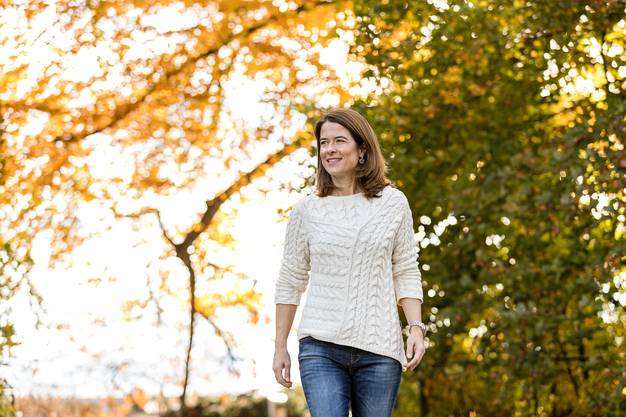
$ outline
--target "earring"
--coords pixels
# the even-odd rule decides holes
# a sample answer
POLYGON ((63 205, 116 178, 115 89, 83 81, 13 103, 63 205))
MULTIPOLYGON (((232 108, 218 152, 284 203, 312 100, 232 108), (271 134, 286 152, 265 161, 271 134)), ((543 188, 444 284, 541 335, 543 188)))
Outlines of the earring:
POLYGON ((358 161, 360 164, 364 164, 365 161, 363 156, 361 156, 358 161))

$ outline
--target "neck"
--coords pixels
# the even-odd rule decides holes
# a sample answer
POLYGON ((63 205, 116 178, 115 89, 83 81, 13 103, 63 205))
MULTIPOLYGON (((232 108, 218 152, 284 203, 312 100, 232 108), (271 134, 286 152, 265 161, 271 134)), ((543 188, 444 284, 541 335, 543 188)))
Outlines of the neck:
POLYGON ((361 191, 356 182, 353 178, 333 178, 333 183, 335 187, 333 194, 336 195, 351 195, 357 193, 361 191))

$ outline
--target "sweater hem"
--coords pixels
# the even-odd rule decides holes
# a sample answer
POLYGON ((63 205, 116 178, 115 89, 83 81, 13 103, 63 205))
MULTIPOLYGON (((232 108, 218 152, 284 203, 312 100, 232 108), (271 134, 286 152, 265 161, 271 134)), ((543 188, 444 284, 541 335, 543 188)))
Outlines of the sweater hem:
POLYGON ((310 336, 318 340, 327 342, 343 346, 347 346, 357 348, 362 350, 391 358, 399 362, 403 368, 406 368, 407 363, 405 358, 387 350, 374 345, 369 345, 352 341, 337 341, 335 338, 322 335, 315 332, 309 332, 302 330, 298 330, 298 341, 305 337, 310 336))

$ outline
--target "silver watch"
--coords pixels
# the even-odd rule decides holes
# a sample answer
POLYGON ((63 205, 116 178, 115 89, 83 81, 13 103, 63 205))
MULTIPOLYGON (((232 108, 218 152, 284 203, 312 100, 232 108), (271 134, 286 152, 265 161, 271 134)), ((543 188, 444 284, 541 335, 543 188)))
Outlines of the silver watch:
POLYGON ((406 325, 406 330, 407 334, 409 334, 412 327, 415 326, 419 327, 422 331, 423 335, 426 335, 428 328, 424 323, 418 320, 414 321, 409 321, 407 327, 406 325))

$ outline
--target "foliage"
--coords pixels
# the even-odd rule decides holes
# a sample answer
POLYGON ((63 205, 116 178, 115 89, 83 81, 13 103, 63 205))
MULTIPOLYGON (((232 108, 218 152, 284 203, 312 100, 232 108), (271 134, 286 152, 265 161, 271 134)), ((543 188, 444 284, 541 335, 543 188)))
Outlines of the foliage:
MULTIPOLYGON (((67 417, 124 417, 141 415, 145 407, 147 400, 144 390, 136 389, 122 397, 84 398, 36 395, 16 398, 16 407, 22 417, 32 417, 54 415, 61 415, 67 417)), ((157 408, 165 409, 168 399, 161 397, 157 397, 154 401, 159 404, 157 408)))
MULTIPOLYGON (((29 284, 28 278, 19 275, 20 272, 26 271, 33 265, 30 261, 19 263, 11 256, 11 250, 10 246, 6 244, 0 247, 0 359, 0 369, 8 364, 4 362, 5 358, 9 358, 12 353, 12 348, 20 344, 16 337, 16 333, 14 325, 11 320, 11 311, 9 301, 12 296, 22 287, 28 287, 30 290, 31 298, 36 302, 41 300, 40 296, 36 292, 29 284)), ((0 417, 13 417, 15 414, 15 400, 13 394, 13 388, 6 378, 0 376, 0 417)))
MULTIPOLYGON (((268 406, 266 398, 253 391, 248 393, 237 395, 224 395, 216 397, 201 398, 196 405, 190 408, 189 413, 190 417, 264 417, 268 416, 268 406)), ((288 399, 285 405, 287 411, 287 415, 291 417, 304 417, 308 415, 303 393, 301 389, 289 393, 288 399)), ((163 417, 176 417, 177 413, 173 411, 163 414, 163 417)))
MULTIPOLYGON (((147 267, 150 276, 145 297, 131 300, 122 307, 127 318, 137 317, 137 309, 155 311, 160 325, 163 298, 172 296, 189 306, 189 337, 182 395, 184 400, 188 379, 195 316, 207 320, 226 343, 232 363, 234 339, 215 319, 217 309, 240 306, 249 312, 251 324, 259 320, 259 295, 249 277, 235 272, 233 266, 221 261, 220 250, 232 249, 235 244, 226 227, 235 215, 220 210, 225 202, 236 198, 245 203, 244 188, 263 177, 285 157, 311 142, 311 133, 298 131, 303 118, 294 108, 318 93, 338 94, 342 89, 335 70, 323 62, 321 51, 346 23, 339 14, 344 2, 323 0, 295 2, 259 1, 98 1, 24 2, 0 6, 0 155, 0 249, 19 269, 18 280, 27 277, 33 241, 41 238, 50 249, 49 267, 72 265, 74 251, 89 239, 125 221, 142 233, 140 245, 160 246, 160 253, 147 267), (165 208, 190 195, 197 201, 191 208, 179 203, 175 215, 161 216, 165 208), (85 212, 97 213, 93 223, 83 224, 85 212), (211 290, 233 283, 226 295, 211 290), (188 291, 179 293, 181 276, 188 291), (148 234, 155 229, 160 233, 160 240, 148 234), (325 82, 321 83, 317 72, 324 74, 325 82)), ((97 285, 106 280, 98 276, 90 280, 97 285)), ((262 184, 255 184, 261 193, 267 191, 262 184)))
POLYGON ((15 416, 15 401, 13 396, 10 391, 11 388, 8 383, 4 378, 0 378, 0 417, 11 417, 15 416))
POLYGON ((617 416, 626 406, 625 328, 626 254, 626 160, 624 153, 626 115, 625 5, 623 1, 550 2, 546 1, 357 1, 358 33, 352 53, 370 64, 366 76, 377 81, 378 91, 370 99, 356 104, 374 123, 390 163, 392 177, 408 196, 415 213, 426 297, 422 316, 431 323, 430 346, 416 374, 405 377, 396 415, 575 416, 617 416))

